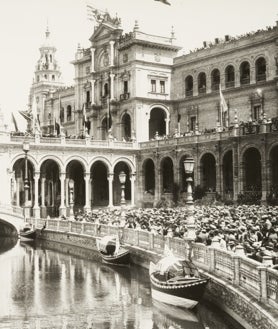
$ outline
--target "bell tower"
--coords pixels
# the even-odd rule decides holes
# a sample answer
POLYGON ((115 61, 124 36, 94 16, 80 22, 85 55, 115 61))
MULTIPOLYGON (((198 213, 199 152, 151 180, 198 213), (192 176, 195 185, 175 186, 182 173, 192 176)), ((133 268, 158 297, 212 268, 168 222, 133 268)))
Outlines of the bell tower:
POLYGON ((57 61, 55 57, 56 53, 56 48, 53 44, 51 39, 49 30, 47 25, 45 35, 45 39, 43 43, 39 49, 40 53, 40 57, 36 65, 32 85, 30 90, 28 106, 31 111, 37 117, 41 127, 45 126, 48 117, 48 113, 45 113, 45 99, 48 94, 53 92, 59 88, 64 86, 63 82, 61 82, 61 73, 57 61))

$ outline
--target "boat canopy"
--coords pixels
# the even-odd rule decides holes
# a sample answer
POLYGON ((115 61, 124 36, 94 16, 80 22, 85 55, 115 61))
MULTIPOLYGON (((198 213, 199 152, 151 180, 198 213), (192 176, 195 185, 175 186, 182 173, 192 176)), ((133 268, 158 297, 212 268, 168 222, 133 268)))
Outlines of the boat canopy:
POLYGON ((104 236, 100 241, 99 239, 98 246, 98 247, 100 251, 107 252, 107 246, 115 246, 116 249, 116 242, 117 238, 118 237, 110 235, 112 236, 104 236))
POLYGON ((163 258, 156 264, 155 269, 156 271, 160 272, 161 275, 164 275, 166 273, 171 273, 174 275, 195 275, 197 274, 197 270, 195 266, 190 262, 184 259, 178 258, 172 255, 170 255, 163 258))

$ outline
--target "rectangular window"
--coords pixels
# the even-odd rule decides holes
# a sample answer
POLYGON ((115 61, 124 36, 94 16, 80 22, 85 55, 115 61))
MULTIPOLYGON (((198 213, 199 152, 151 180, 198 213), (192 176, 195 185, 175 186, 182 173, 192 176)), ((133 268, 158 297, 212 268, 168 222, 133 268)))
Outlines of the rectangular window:
POLYGON ((152 78, 151 83, 151 92, 155 93, 156 91, 156 80, 153 80, 152 78))
POLYGON ((253 111, 252 116, 253 116, 253 120, 258 121, 260 120, 261 116, 261 105, 257 105, 253 107, 253 111))
POLYGON ((191 118, 190 116, 190 131, 195 131, 196 123, 196 116, 192 116, 191 118))
POLYGON ((164 94, 165 92, 165 81, 160 81, 160 93, 164 94))
POLYGON ((124 94, 128 93, 128 81, 124 81, 124 94))

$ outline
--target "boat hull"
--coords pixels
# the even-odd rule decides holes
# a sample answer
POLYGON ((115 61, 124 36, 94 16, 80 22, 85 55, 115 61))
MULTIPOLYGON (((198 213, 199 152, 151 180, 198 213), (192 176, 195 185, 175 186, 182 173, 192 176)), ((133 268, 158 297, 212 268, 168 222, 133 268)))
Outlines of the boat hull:
POLYGON ((34 240, 36 237, 36 230, 31 230, 27 231, 20 231, 20 239, 23 241, 27 241, 34 240))
POLYGON ((108 255, 100 251, 100 254, 103 261, 104 262, 108 264, 117 265, 129 265, 130 263, 130 252, 127 250, 121 250, 116 254, 118 255, 108 255))
POLYGON ((159 281, 152 275, 150 277, 151 281, 151 285, 152 295, 153 299, 168 304, 188 309, 191 309, 195 307, 201 299, 203 295, 208 281, 205 279, 193 280, 189 283, 183 282, 174 282, 170 283, 159 281))

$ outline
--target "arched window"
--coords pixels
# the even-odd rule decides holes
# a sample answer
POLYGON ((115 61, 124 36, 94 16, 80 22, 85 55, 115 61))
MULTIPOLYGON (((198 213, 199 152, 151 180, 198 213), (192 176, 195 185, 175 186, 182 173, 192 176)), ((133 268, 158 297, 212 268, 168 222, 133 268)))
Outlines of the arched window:
POLYGON ((109 95, 109 85, 110 84, 106 83, 104 85, 103 93, 103 97, 108 97, 109 95))
POLYGON ((206 93, 206 74, 203 72, 201 72, 198 76, 198 92, 199 94, 203 94, 206 93))
POLYGON ((266 62, 265 58, 261 57, 258 59, 257 60, 255 65, 256 69, 256 82, 265 81, 266 79, 266 62))
POLYGON ((55 81, 55 75, 52 75, 52 81, 55 81))
POLYGON ((37 76, 37 82, 41 81, 40 80, 40 78, 38 74, 37 76))
POLYGON ((67 108, 67 121, 72 121, 72 109, 70 105, 68 105, 67 108))
POLYGON ((129 114, 125 113, 122 118, 122 136, 124 140, 129 141, 131 137, 131 119, 129 114))
POLYGON ((49 55, 50 61, 51 63, 52 61, 52 55, 51 54, 49 55))
POLYGON ((231 65, 230 65, 226 67, 225 72, 225 86, 226 88, 230 88, 235 86, 235 71, 233 66, 231 65))
POLYGON ((211 89, 212 91, 216 91, 219 90, 220 80, 220 71, 218 69, 214 69, 211 74, 211 89))
POLYGON ((242 63, 241 62, 240 69, 240 84, 243 85, 250 84, 250 64, 246 61, 242 63))
POLYGON ((186 96, 193 96, 193 77, 190 75, 186 77, 185 82, 185 92, 186 96))
POLYGON ((45 80, 49 79, 48 78, 47 74, 44 75, 45 80))

